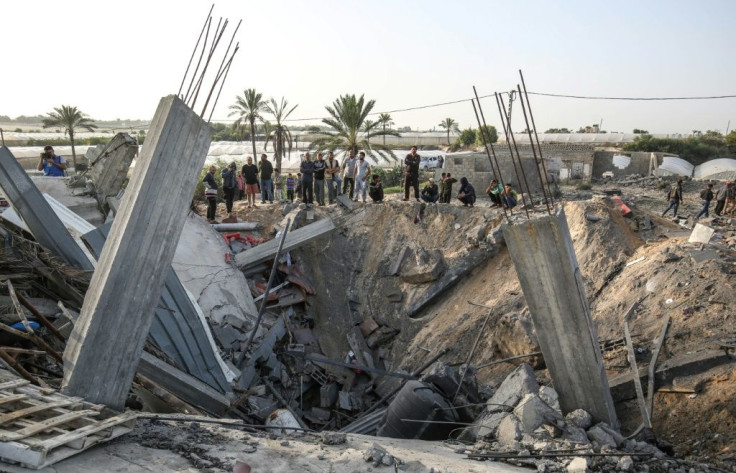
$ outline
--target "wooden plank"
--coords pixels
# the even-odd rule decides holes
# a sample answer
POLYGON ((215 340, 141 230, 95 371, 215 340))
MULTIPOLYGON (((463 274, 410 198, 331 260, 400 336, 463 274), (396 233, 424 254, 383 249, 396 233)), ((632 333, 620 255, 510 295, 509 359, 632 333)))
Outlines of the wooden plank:
POLYGON ((64 402, 58 402, 47 404, 43 403, 10 412, 0 415, 0 425, 2 425, 32 414, 54 408, 66 407, 72 405, 74 402, 66 401, 64 402))
POLYGON ((17 388, 22 386, 26 386, 32 384, 28 381, 23 379, 13 379, 13 380, 0 383, 0 390, 12 389, 17 388))
MULTIPOLYGON (((330 218, 324 218, 313 223, 289 232, 284 242, 282 253, 296 249, 314 240, 332 233, 335 229, 334 224, 330 218)), ((247 250, 236 255, 234 259, 236 266, 242 268, 267 261, 274 258, 277 252, 280 239, 276 238, 247 250)))
POLYGON ((136 413, 129 412, 106 419, 87 426, 82 427, 66 434, 50 438, 46 440, 40 441, 29 439, 28 443, 32 445, 41 447, 50 450, 69 443, 73 441, 96 433, 117 425, 134 421, 137 417, 136 413))
POLYGON ((33 425, 14 432, 4 430, 0 430, 0 442, 16 441, 35 434, 66 423, 84 416, 92 416, 99 415, 99 412, 92 410, 83 410, 79 411, 75 411, 38 422, 33 425))
POLYGON ((2 405, 27 399, 27 396, 24 394, 13 394, 15 395, 11 395, 0 397, 0 405, 2 405))

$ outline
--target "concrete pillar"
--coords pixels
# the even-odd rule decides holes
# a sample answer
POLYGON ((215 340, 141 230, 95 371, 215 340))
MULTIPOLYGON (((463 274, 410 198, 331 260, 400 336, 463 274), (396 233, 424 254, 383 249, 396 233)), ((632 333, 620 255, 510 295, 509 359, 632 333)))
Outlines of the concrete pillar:
POLYGON ((172 95, 161 100, 152 121, 142 150, 94 274, 80 314, 64 353, 64 367, 63 392, 82 397, 92 402, 105 404, 114 409, 122 409, 139 361, 190 204, 195 183, 204 163, 211 139, 211 128, 179 99, 172 95))
POLYGON ((546 216, 515 225, 505 225, 503 229, 504 237, 520 281, 532 318, 543 355, 559 397, 560 405, 564 413, 580 408, 585 409, 598 421, 604 421, 615 427, 619 426, 602 360, 597 333, 591 317, 582 279, 563 209, 559 207, 554 215, 546 216))
POLYGON ((49 250, 56 256, 61 258, 74 267, 92 271, 94 267, 53 210, 29 176, 7 147, 2 146, 0 150, 0 184, 9 202, 26 224, 38 243, 49 250))

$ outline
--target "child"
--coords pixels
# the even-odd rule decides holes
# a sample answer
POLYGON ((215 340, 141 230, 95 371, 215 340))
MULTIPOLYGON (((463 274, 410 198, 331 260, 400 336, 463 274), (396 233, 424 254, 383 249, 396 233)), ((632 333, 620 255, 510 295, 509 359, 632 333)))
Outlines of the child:
POLYGON ((274 171, 273 181, 274 193, 274 197, 277 202, 281 201, 283 198, 282 194, 283 182, 279 168, 274 171))
POLYGON ((238 171, 237 176, 238 198, 238 200, 243 200, 243 199, 245 195, 245 185, 244 178, 241 171, 238 171))
POLYGON ((296 175, 295 192, 297 196, 301 196, 302 192, 302 175, 300 172, 296 175))
POLYGON ((291 173, 289 173, 286 180, 287 196, 287 200, 288 200, 293 203, 294 199, 295 187, 296 183, 291 173))

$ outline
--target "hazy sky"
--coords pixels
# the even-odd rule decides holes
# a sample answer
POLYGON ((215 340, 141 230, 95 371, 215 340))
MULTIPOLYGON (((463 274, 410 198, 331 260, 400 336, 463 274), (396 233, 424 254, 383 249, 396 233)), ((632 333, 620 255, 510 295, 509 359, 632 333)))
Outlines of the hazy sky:
MULTIPOLYGON (((228 107, 244 89, 254 87, 268 97, 285 97, 298 107, 291 118, 323 117, 324 107, 343 93, 363 93, 377 102, 374 111, 386 111, 470 98, 474 84, 481 95, 515 88, 522 68, 529 91, 581 95, 646 97, 736 95, 736 63, 734 59, 736 2, 731 0, 679 1, 438 1, 374 0, 370 1, 218 0, 212 16, 230 18, 232 30, 240 18, 244 21, 236 39, 242 44, 212 119, 228 119, 228 107)), ((3 69, 0 90, 0 116, 44 114, 60 104, 74 105, 95 119, 133 118, 150 119, 161 96, 176 93, 211 2, 198 0, 50 1, 3 1, 1 29, 3 69)), ((736 99, 663 102, 586 101, 535 96, 531 98, 539 131, 552 127, 576 128, 602 121, 604 130, 627 132, 639 127, 658 133, 713 129, 725 131, 729 119, 736 128, 736 99)), ((392 114, 397 125, 424 129, 434 127, 445 117, 455 118, 463 128, 476 123, 469 101, 460 104, 392 114)), ((495 101, 483 101, 487 121, 499 126, 495 101)), ((524 129, 521 113, 515 117, 514 130, 524 129)))

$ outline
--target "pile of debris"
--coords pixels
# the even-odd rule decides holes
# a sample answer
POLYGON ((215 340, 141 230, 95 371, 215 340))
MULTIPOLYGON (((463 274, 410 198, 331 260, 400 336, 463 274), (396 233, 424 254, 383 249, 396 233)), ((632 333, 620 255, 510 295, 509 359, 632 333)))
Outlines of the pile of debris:
POLYGON ((719 471, 706 465, 690 463, 670 457, 671 445, 656 438, 651 430, 642 431, 634 438, 623 436, 618 429, 603 422, 596 422, 588 412, 578 409, 564 416, 560 409, 556 391, 549 386, 539 385, 530 365, 522 364, 515 369, 501 384, 486 404, 486 408, 472 426, 464 430, 459 439, 476 442, 471 446, 461 449, 471 458, 479 460, 490 459, 534 467, 541 472, 567 472, 608 471, 633 472, 650 471, 654 472, 685 471, 719 471))

